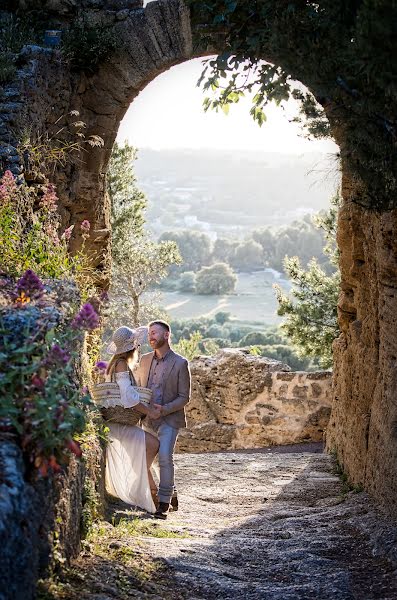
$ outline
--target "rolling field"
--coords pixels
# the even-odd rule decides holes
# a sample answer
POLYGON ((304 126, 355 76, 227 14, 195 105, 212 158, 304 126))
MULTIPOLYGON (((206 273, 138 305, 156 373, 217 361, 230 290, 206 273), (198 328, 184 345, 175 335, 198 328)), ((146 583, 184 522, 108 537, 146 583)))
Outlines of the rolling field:
POLYGON ((290 286, 289 282, 283 279, 279 273, 270 269, 253 273, 239 273, 235 292, 230 295, 200 295, 177 292, 162 292, 161 305, 172 318, 181 319, 188 319, 203 316, 210 317, 221 311, 231 312, 231 319, 246 322, 258 322, 271 325, 280 323, 282 319, 276 315, 277 303, 272 283, 279 283, 284 290, 288 290, 290 286))

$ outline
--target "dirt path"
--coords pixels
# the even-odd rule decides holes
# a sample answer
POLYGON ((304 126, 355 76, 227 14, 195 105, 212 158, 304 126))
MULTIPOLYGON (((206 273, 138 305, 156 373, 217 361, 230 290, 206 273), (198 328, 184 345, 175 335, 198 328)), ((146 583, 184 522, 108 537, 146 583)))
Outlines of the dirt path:
POLYGON ((115 504, 112 515, 113 525, 106 524, 102 552, 90 547, 75 567, 88 570, 91 574, 89 589, 79 594, 81 599, 109 600, 113 598, 161 598, 199 600, 225 599, 280 600, 346 600, 397 599, 397 528, 390 525, 374 512, 366 494, 348 490, 335 473, 332 459, 327 455, 316 452, 298 452, 299 447, 294 447, 295 452, 274 451, 177 455, 176 460, 180 502, 180 510, 170 515, 166 522, 132 519, 140 514, 115 504), (111 562, 119 560, 130 585, 121 590, 111 577, 111 562), (151 571, 144 576, 140 575, 136 560, 151 571), (98 560, 106 563, 97 573, 98 560), (131 558, 130 563, 122 560, 123 554, 131 558), (99 588, 94 585, 99 577, 101 581, 99 588), (129 531, 128 523, 136 524, 129 531))

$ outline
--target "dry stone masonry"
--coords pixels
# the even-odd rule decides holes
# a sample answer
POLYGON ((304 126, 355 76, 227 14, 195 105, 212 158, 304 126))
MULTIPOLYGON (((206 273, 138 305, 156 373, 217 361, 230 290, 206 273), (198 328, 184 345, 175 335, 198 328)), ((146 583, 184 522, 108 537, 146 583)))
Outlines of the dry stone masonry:
POLYGON ((223 349, 214 357, 200 357, 192 361, 192 399, 187 408, 188 428, 180 433, 177 450, 184 452, 214 451, 291 444, 306 441, 322 441, 331 411, 332 393, 332 374, 328 372, 292 372, 287 365, 270 359, 253 356, 241 349, 223 349))

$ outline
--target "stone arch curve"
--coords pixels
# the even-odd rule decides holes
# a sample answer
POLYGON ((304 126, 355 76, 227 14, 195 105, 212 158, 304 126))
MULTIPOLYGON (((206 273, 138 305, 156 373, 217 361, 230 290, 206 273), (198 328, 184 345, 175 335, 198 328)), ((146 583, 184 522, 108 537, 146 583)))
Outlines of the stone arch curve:
MULTIPOLYGON (((152 81, 159 75, 173 66, 194 58, 223 52, 222 39, 218 36, 210 49, 193 43, 189 10, 182 0, 154 0, 144 8, 136 7, 116 12, 109 17, 120 41, 121 48, 112 59, 101 64, 96 74, 87 77, 84 73, 77 75, 69 101, 70 110, 77 109, 87 126, 87 134, 99 134, 105 141, 104 147, 93 150, 69 179, 69 189, 63 189, 64 201, 70 212, 68 225, 86 219, 95 224, 94 228, 97 232, 97 249, 101 248, 99 254, 106 256, 109 233, 109 208, 105 190, 105 176, 112 147, 121 121, 134 98, 152 81)), ((305 75, 295 68, 296 78, 316 94, 320 93, 321 82, 306 79, 305 75)), ((265 61, 282 63, 283 59, 269 47, 265 61)), ((335 138, 340 144, 344 138, 339 135, 341 129, 335 127, 335 138)), ((286 65, 292 72, 291 65, 286 65)))

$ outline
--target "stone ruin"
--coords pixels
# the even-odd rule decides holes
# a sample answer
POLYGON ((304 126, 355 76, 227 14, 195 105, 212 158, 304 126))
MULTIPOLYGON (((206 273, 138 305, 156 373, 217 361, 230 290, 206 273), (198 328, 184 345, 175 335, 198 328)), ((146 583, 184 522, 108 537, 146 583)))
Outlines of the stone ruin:
POLYGON ((188 428, 180 432, 176 448, 181 452, 199 452, 264 447, 274 445, 284 445, 305 442, 324 442, 326 428, 330 417, 332 400, 332 373, 328 371, 314 372, 292 372, 289 366, 274 360, 253 356, 241 349, 223 349, 214 357, 200 357, 191 361, 192 383, 192 398, 187 407, 188 428))
MULTIPOLYGON (((328 451, 335 451, 352 484, 361 484, 390 514, 397 515, 397 404, 395 400, 397 385, 397 236, 397 210, 382 212, 368 211, 358 203, 366 184, 363 173, 349 171, 346 159, 355 149, 350 147, 349 124, 325 107, 333 135, 341 150, 343 207, 339 211, 338 240, 342 281, 338 308, 341 334, 334 347, 335 358, 332 391, 329 376, 319 380, 313 375, 293 374, 273 365, 261 366, 257 384, 228 376, 207 358, 193 364, 196 380, 190 413, 192 433, 181 438, 180 449, 200 448, 201 440, 217 435, 223 444, 242 447, 241 434, 248 435, 251 444, 274 443, 306 439, 307 435, 321 436, 328 416, 330 396, 332 404, 326 439, 328 451), (286 422, 295 423, 289 439, 281 430, 286 422), (208 384, 208 377, 219 377, 223 387, 208 384), (326 392, 320 403, 318 385, 326 392), (238 416, 235 402, 244 409, 238 416), (236 397, 242 391, 243 400, 236 397)), ((71 25, 79 9, 91 23, 100 20, 113 28, 122 46, 93 73, 73 70, 58 49, 45 48, 40 45, 26 45, 20 54, 15 78, 0 89, 0 169, 8 168, 32 184, 41 182, 18 151, 19 134, 28 126, 37 136, 51 129, 59 118, 77 110, 86 127, 86 135, 96 134, 104 139, 103 147, 93 148, 82 163, 70 163, 52 175, 61 200, 63 225, 68 226, 89 219, 94 234, 91 239, 94 263, 104 288, 108 283, 110 220, 109 202, 106 192, 106 169, 120 122, 131 103, 150 81, 169 68, 192 58, 222 51, 222 39, 216 40, 211 48, 192 43, 201 36, 191 27, 189 10, 181 0, 157 0, 144 7, 138 0, 28 0, 17 0, 3 4, 9 11, 34 7, 57 19, 61 29, 71 25)), ((295 76, 317 96, 326 96, 328 82, 302 72, 299 62, 288 65, 295 76)), ((269 47, 265 60, 282 61, 282 49, 269 47)), ((218 359, 226 366, 242 358, 226 354, 218 359)), ((74 249, 80 247, 79 227, 74 227, 74 249)), ((248 371, 257 369, 246 359, 248 371)))

